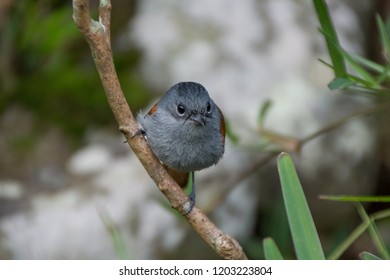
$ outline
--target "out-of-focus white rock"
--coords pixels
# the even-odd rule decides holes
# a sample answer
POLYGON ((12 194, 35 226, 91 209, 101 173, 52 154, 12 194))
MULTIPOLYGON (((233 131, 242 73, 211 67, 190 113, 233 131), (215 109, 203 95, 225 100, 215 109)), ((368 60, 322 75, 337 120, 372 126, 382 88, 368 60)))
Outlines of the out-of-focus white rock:
POLYGON ((91 175, 100 171, 107 167, 110 162, 111 158, 110 151, 106 148, 98 144, 94 144, 96 145, 91 145, 84 148, 74 154, 69 161, 68 165, 68 169, 73 175, 80 176, 84 176, 91 175))
POLYGON ((23 194, 24 193, 22 184, 20 182, 13 180, 2 180, 4 181, 0 181, 0 198, 14 200, 21 199, 21 198, 23 194))
POLYGON ((184 236, 185 230, 177 218, 166 210, 158 196, 157 190, 138 161, 134 156, 125 156, 111 161, 94 179, 84 182, 81 188, 79 183, 69 186, 67 190, 54 194, 43 194, 35 196, 32 200, 29 211, 16 213, 0 221, 0 229, 3 235, 2 244, 3 250, 10 252, 12 258, 19 259, 116 259, 120 255, 114 249, 109 232, 105 227, 101 215, 108 216, 113 226, 117 228, 126 245, 124 249, 132 259, 149 259, 164 254, 159 251, 171 252, 181 242, 184 236))

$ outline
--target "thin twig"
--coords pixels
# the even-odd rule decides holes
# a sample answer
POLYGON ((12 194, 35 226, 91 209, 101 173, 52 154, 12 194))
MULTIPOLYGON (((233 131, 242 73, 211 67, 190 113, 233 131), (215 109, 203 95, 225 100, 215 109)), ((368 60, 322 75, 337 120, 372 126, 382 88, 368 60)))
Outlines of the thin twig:
MULTIPOLYGON (((109 0, 101 0, 99 7, 99 22, 90 18, 88 0, 73 0, 73 18, 80 31, 86 39, 91 49, 92 55, 102 83, 109 104, 121 131, 124 135, 129 145, 159 189, 166 197, 173 208, 184 214, 183 209, 188 202, 188 198, 182 190, 170 176, 165 169, 153 154, 146 141, 138 132, 139 129, 136 121, 127 103, 119 83, 113 60, 110 39, 110 24, 111 4, 109 0)), ((200 209, 194 207, 191 212, 185 215, 186 220, 208 245, 221 257, 225 259, 248 259, 237 241, 217 228, 200 209)))
POLYGON ((353 113, 342 118, 332 123, 305 137, 299 141, 301 146, 315 138, 316 138, 337 128, 345 124, 354 118, 371 115, 372 114, 390 108, 390 104, 388 101, 387 103, 383 103, 367 108, 361 110, 353 113))

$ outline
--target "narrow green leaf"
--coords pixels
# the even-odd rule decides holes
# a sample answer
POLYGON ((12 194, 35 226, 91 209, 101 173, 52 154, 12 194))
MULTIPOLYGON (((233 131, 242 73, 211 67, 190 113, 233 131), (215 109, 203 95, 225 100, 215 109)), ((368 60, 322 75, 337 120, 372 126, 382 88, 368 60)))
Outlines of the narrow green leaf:
POLYGON ((268 112, 272 105, 272 101, 269 99, 268 99, 264 101, 261 107, 258 118, 258 123, 260 127, 263 127, 264 122, 268 112))
MULTIPOLYGON (((376 79, 367 71, 356 61, 355 60, 352 55, 351 55, 341 47, 338 41, 334 40, 329 34, 322 30, 320 30, 326 38, 328 38, 329 43, 333 45, 335 49, 337 49, 341 55, 342 55, 344 60, 347 61, 353 70, 362 77, 362 83, 368 86, 370 86, 378 88, 380 87, 377 83, 376 79)), ((345 72, 339 77, 344 77, 348 75, 350 75, 345 72)))
POLYGON ((320 23, 321 29, 330 36, 325 36, 325 39, 330 57, 332 61, 335 76, 340 77, 345 76, 346 70, 345 62, 343 57, 340 52, 331 41, 332 40, 338 44, 338 38, 331 18, 325 0, 312 0, 320 23))
POLYGON ((384 71, 377 77, 377 82, 378 84, 382 84, 384 81, 389 80, 390 76, 390 64, 387 64, 384 71))
POLYGON ((300 259, 324 260, 325 259, 317 231, 313 220, 301 185, 291 158, 287 153, 281 153, 278 158, 278 170, 281 183, 284 201, 291 232, 297 257, 300 259))
POLYGON ((387 65, 383 66, 370 60, 359 55, 354 54, 350 56, 352 56, 354 60, 355 60, 363 66, 372 71, 376 72, 381 75, 377 76, 376 77, 376 83, 379 85, 390 78, 390 64, 385 64, 387 65))
POLYGON ((359 202, 390 202, 390 196, 358 196, 338 195, 320 195, 319 197, 320 199, 336 201, 340 201, 359 202))
POLYGON ((374 221, 382 219, 390 218, 390 209, 384 209, 386 210, 379 211, 374 213, 370 215, 370 219, 372 219, 374 221))
POLYGON ((364 233, 368 226, 367 224, 363 223, 362 222, 355 230, 351 232, 347 238, 342 242, 329 254, 328 259, 330 260, 334 260, 339 259, 346 250, 364 233))
POLYGON ((340 47, 338 48, 345 59, 356 73, 357 73, 363 78, 367 85, 368 85, 372 86, 376 88, 380 88, 380 87, 377 83, 376 79, 358 63, 356 62, 350 54, 340 47))
POLYGON ((356 85, 357 86, 351 86, 351 88, 350 89, 361 93, 370 96, 374 95, 374 94, 379 97, 388 97, 390 93, 390 91, 385 89, 377 89, 369 88, 364 86, 360 86, 356 85))
POLYGON ((347 78, 351 80, 356 82, 356 84, 351 86, 350 87, 350 88, 357 87, 362 87, 367 88, 373 90, 374 90, 371 84, 367 83, 367 81, 361 78, 354 75, 348 73, 347 75, 346 73, 347 78))
POLYGON ((234 144, 238 144, 240 140, 239 136, 235 133, 233 131, 231 127, 230 122, 226 121, 226 119, 225 118, 226 131, 226 135, 233 143, 234 144))
MULTIPOLYGON (((367 222, 363 221, 344 241, 340 243, 328 257, 329 260, 334 260, 339 258, 351 245, 354 242, 362 235, 369 226, 370 222, 367 222)), ((386 209, 381 211, 374 213, 370 215, 370 220, 374 221, 377 220, 383 219, 390 218, 390 209, 386 209)))
MULTIPOLYGON (((363 66, 364 66, 371 70, 381 74, 382 73, 386 71, 385 67, 366 58, 356 54, 351 54, 351 57, 363 66)), ((388 72, 387 74, 389 74, 388 72)))
POLYGON ((117 255, 120 259, 126 260, 130 259, 130 256, 127 250, 127 247, 123 237, 117 226, 116 226, 114 222, 111 218, 106 212, 101 209, 98 210, 100 217, 100 218, 104 226, 106 231, 109 235, 111 239, 112 244, 117 255))
POLYGON ((382 44, 385 51, 385 56, 388 60, 389 59, 390 49, 390 41, 389 34, 388 34, 384 23, 382 19, 378 13, 376 16, 376 20, 378 27, 382 44))
POLYGON ((334 69, 333 65, 331 65, 331 64, 327 62, 322 59, 318 58, 319 61, 326 66, 332 69, 333 71, 334 69))
POLYGON ((345 89, 351 86, 356 84, 356 81, 351 80, 347 78, 341 77, 336 77, 328 84, 328 88, 331 90, 341 89, 345 89))
POLYGON ((263 245, 265 257, 266 260, 282 260, 284 259, 279 249, 276 244, 272 238, 268 237, 263 240, 263 245))
POLYGON ((367 260, 382 260, 382 259, 375 255, 371 253, 367 252, 363 251, 365 252, 361 252, 359 255, 360 259, 367 260))
POLYGON ((382 238, 376 226, 375 221, 372 220, 367 214, 363 206, 359 203, 358 205, 357 203, 357 209, 363 221, 369 225, 368 228, 371 237, 377 249, 380 253, 383 258, 388 260, 390 259, 390 255, 382 238))

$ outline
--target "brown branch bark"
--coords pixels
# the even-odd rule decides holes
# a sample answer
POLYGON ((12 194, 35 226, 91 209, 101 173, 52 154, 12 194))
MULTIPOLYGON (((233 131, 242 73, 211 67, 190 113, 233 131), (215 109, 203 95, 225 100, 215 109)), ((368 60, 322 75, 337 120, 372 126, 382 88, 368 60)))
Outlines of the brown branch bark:
POLYGON ((192 211, 184 216, 185 209, 189 202, 188 197, 170 176, 155 156, 142 135, 137 134, 138 130, 138 125, 127 103, 120 85, 115 68, 111 49, 110 36, 110 28, 111 4, 109 0, 101 0, 99 7, 99 22, 91 19, 89 11, 89 4, 88 0, 73 0, 73 18, 80 31, 86 39, 90 47, 94 61, 100 77, 110 107, 119 126, 120 131, 123 133, 129 145, 159 189, 166 197, 173 208, 180 212, 186 219, 187 221, 201 237, 219 256, 225 259, 248 259, 237 241, 217 228, 200 209, 194 207, 192 211))

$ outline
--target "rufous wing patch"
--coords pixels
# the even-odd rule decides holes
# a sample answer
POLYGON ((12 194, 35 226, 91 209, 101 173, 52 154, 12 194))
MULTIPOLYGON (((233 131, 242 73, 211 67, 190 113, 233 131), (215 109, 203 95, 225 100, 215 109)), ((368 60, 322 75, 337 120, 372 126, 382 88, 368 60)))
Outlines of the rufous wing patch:
POLYGON ((189 173, 181 172, 173 169, 167 168, 167 170, 170 176, 177 182, 180 187, 185 188, 188 182, 189 177, 189 173))
POLYGON ((221 110, 220 110, 218 106, 217 107, 217 108, 221 116, 220 125, 220 131, 222 138, 224 144, 225 142, 226 132, 226 128, 225 124, 224 117, 221 110))
POLYGON ((147 115, 151 115, 150 116, 154 114, 154 112, 155 114, 158 108, 158 103, 156 103, 149 111, 147 114, 147 115))

